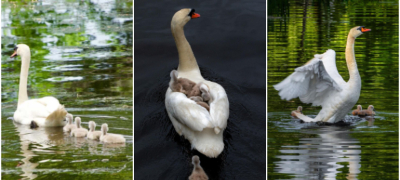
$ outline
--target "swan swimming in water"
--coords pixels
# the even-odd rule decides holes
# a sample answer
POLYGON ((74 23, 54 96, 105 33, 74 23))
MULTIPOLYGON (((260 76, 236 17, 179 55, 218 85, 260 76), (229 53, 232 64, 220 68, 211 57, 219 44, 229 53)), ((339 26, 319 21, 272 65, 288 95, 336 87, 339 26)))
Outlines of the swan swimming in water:
POLYGON ((315 122, 319 121, 333 123, 337 122, 343 119, 345 116, 357 102, 360 96, 361 84, 361 78, 358 71, 354 53, 354 43, 356 38, 362 34, 371 30, 362 26, 358 26, 351 29, 348 35, 346 48, 345 52, 347 65, 349 72, 350 78, 348 82, 345 82, 341 76, 340 76, 336 67, 335 51, 331 50, 327 50, 324 54, 318 54, 304 65, 295 69, 295 72, 278 84, 274 85, 274 88, 279 91, 280 97, 285 100, 289 100, 298 97, 304 103, 312 103, 313 106, 322 106, 322 109, 314 119, 299 113, 295 113, 298 118, 306 122, 315 122))
POLYGON ((173 125, 175 130, 179 135, 183 135, 191 143, 192 148, 196 149, 201 153, 209 157, 214 158, 218 156, 224 149, 223 136, 223 132, 227 125, 227 121, 229 116, 229 103, 227 95, 223 87, 217 83, 206 80, 202 77, 198 64, 191 48, 184 34, 184 25, 192 19, 200 17, 200 15, 196 13, 194 9, 180 9, 173 17, 171 23, 171 30, 175 40, 179 56, 178 74, 180 78, 186 78, 196 83, 202 83, 208 86, 211 98, 209 101, 210 111, 207 110, 189 98, 184 94, 180 92, 172 92, 171 88, 167 89, 165 100, 165 104, 168 115, 173 125))
POLYGON ((21 56, 21 62, 22 60, 21 69, 19 86, 18 99, 18 104, 17 109, 14 114, 14 122, 21 124, 30 124, 35 126, 33 127, 47 127, 64 126, 66 123, 66 118, 67 112, 64 107, 59 102, 56 98, 50 96, 37 99, 32 99, 28 100, 27 85, 29 68, 31 56, 30 50, 29 46, 23 44, 19 44, 14 48, 14 52, 11 56, 12 58, 16 56, 21 56))

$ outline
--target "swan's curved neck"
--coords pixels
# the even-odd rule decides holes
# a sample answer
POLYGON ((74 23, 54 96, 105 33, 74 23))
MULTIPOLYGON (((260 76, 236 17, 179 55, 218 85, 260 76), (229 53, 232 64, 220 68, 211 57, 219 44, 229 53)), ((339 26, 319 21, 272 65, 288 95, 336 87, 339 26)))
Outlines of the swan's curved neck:
POLYGON ((348 36, 346 48, 345 52, 347 65, 348 67, 350 77, 349 82, 352 81, 357 81, 361 79, 359 74, 357 64, 355 58, 354 48, 355 38, 349 34, 348 36))
POLYGON ((27 100, 28 100, 27 85, 28 75, 30 63, 30 60, 31 56, 29 51, 26 51, 20 55, 21 57, 22 64, 21 67, 20 78, 19 87, 18 102, 18 106, 27 100))
POLYGON ((178 72, 181 72, 195 70, 199 70, 199 68, 190 45, 187 40, 185 36, 183 26, 179 24, 171 23, 171 28, 175 41, 178 51, 179 57, 179 61, 178 72))

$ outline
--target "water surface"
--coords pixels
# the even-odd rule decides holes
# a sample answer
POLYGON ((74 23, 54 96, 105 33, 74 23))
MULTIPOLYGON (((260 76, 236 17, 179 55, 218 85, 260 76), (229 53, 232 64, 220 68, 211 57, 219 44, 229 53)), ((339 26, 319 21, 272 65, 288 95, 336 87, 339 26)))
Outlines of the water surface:
POLYGON ((265 97, 265 39, 265 1, 260 0, 227 2, 221 1, 180 1, 135 1, 135 133, 135 179, 187 179, 192 170, 191 159, 192 155, 199 155, 201 163, 205 171, 211 179, 266 179, 265 152, 265 134, 266 130, 265 97), (194 8, 202 17, 191 20, 185 27, 185 34, 194 52, 204 78, 221 84, 226 90, 230 104, 230 114, 224 136, 225 149, 218 158, 209 158, 190 148, 190 143, 176 133, 167 115, 164 103, 165 95, 170 78, 169 73, 178 66, 178 54, 170 28, 170 24, 173 14, 183 8, 194 8))
POLYGON ((94 1, 46 1, 28 2, 12 1, 2 2, 2 27, 1 31, 2 39, 2 77, 1 81, 2 85, 2 179, 68 179, 83 178, 91 179, 100 178, 132 179, 132 138, 132 20, 132 1, 116 1, 112 0, 94 1), (38 98, 50 95, 59 99, 65 106, 68 112, 81 117, 83 126, 87 129, 89 121, 93 120, 98 124, 97 131, 102 123, 109 123, 109 132, 123 135, 127 141, 126 145, 112 146, 103 144, 92 140, 72 138, 62 132, 62 128, 40 128, 32 131, 28 126, 15 124, 10 119, 16 109, 21 61, 19 57, 10 59, 15 44, 25 43, 30 46, 32 55, 29 72, 28 85, 28 94, 30 98, 38 98))
POLYGON ((291 1, 268 2, 268 132, 268 179, 398 179, 398 49, 398 1, 378 1, 374 2, 354 1, 291 1), (356 38, 355 47, 355 55, 362 81, 361 95, 357 104, 361 104, 365 109, 372 104, 378 112, 376 118, 361 118, 348 115, 345 119, 348 125, 321 126, 309 123, 301 123, 289 115, 291 111, 302 105, 304 114, 314 117, 318 114, 320 108, 301 103, 298 98, 288 101, 281 100, 277 92, 272 85, 277 84, 293 72, 295 68, 303 65, 316 54, 322 54, 328 49, 336 50, 336 62, 339 72, 345 81, 349 79, 348 71, 345 61, 345 49, 348 31, 353 27, 361 25, 373 30, 356 38))

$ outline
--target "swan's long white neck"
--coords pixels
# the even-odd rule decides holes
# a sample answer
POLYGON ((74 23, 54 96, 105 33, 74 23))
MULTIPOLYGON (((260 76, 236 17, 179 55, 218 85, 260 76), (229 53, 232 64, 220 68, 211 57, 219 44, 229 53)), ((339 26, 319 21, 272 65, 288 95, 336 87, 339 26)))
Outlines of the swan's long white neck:
POLYGON ((19 105, 28 100, 27 85, 28 76, 30 63, 31 54, 29 49, 23 49, 23 50, 20 55, 21 57, 22 64, 21 67, 20 77, 19 88, 18 101, 18 105, 19 105))
MULTIPOLYGON (((346 60, 349 72, 350 77, 349 82, 357 82, 361 83, 361 79, 359 73, 357 65, 355 58, 354 48, 355 38, 349 33, 347 41, 346 50, 345 49, 346 60)), ((360 85, 361 87, 361 84, 360 85)))
POLYGON ((200 76, 200 73, 199 68, 197 62, 190 45, 185 36, 183 26, 184 28, 184 24, 180 23, 177 23, 173 21, 171 23, 171 28, 176 44, 178 50, 179 58, 178 72, 186 72, 195 70, 196 72, 197 70, 200 76))

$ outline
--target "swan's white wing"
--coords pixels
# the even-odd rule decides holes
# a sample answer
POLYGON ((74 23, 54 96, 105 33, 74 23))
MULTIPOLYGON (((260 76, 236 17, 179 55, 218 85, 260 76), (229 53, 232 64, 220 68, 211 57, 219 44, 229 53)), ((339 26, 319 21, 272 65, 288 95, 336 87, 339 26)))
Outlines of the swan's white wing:
POLYGON ((212 97, 212 101, 210 103, 210 112, 213 122, 213 124, 221 129, 225 129, 227 125, 227 121, 229 116, 229 103, 227 95, 224 89, 221 85, 218 84, 213 82, 207 81, 206 83, 210 88, 210 93, 212 97))
POLYGON ((279 91, 279 96, 283 99, 289 100, 300 96, 300 100, 305 103, 313 103, 313 105, 323 105, 324 95, 328 95, 330 91, 342 91, 345 82, 338 72, 336 66, 335 57, 335 53, 333 50, 329 50, 321 55, 315 55, 315 57, 303 66, 296 68, 294 73, 278 84, 274 85, 274 88, 279 91))
POLYGON ((201 131, 205 128, 213 128, 214 126, 212 123, 211 117, 207 110, 203 107, 199 105, 195 102, 186 97, 187 96, 180 92, 172 92, 169 87, 166 95, 166 99, 165 101, 167 110, 172 117, 176 119, 179 123, 183 124, 189 128, 196 131, 201 131))
POLYGON ((45 106, 47 111, 51 113, 52 112, 56 111, 60 105, 59 100, 51 96, 46 96, 48 97, 45 97, 37 99, 33 99, 42 104, 45 106))
POLYGON ((30 124, 32 120, 41 119, 45 119, 51 112, 48 111, 46 107, 46 106, 39 102, 35 99, 31 99, 33 100, 28 100, 19 105, 17 109, 14 114, 14 121, 21 124, 30 124))

